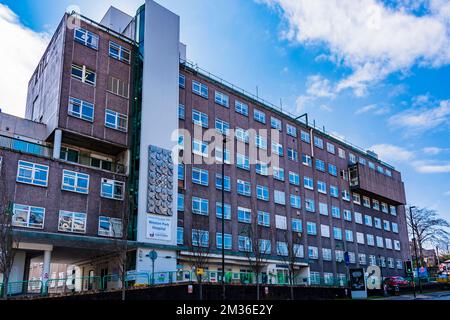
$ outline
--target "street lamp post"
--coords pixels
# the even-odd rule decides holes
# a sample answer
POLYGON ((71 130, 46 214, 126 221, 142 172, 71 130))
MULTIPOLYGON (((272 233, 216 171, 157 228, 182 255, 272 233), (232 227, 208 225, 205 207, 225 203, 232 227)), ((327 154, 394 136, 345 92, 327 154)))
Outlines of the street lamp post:
POLYGON ((225 136, 223 137, 222 146, 222 193, 222 217, 221 221, 222 227, 222 273, 221 281, 222 287, 222 298, 224 301, 226 297, 225 288, 225 245, 224 241, 225 231, 225 205, 224 201, 225 193, 225 148, 227 140, 225 136))
POLYGON ((417 208, 415 206, 411 206, 409 207, 410 215, 411 227, 413 235, 413 240, 412 238, 414 248, 416 265, 416 270, 418 279, 419 289, 420 293, 422 293, 421 280, 420 281, 419 271, 418 254, 417 249, 415 232, 414 227, 412 211, 413 208, 417 208))

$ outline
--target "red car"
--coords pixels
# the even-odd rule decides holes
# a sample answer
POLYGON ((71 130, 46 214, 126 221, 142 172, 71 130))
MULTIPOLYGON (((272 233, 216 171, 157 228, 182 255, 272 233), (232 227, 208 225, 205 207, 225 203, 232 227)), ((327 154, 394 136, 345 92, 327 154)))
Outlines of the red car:
POLYGON ((410 282, 404 278, 400 276, 393 276, 391 277, 386 277, 384 281, 387 286, 390 287, 397 287, 395 286, 401 287, 405 287, 410 285, 410 282))

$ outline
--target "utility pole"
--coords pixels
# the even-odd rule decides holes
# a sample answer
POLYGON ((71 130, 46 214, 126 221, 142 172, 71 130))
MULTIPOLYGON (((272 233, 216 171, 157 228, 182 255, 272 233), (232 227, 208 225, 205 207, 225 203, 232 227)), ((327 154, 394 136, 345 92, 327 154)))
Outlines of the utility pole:
POLYGON ((412 231, 413 235, 413 240, 412 238, 414 248, 416 265, 416 270, 418 279, 419 289, 420 293, 422 293, 422 289, 421 282, 419 274, 419 270, 418 255, 416 241, 415 231, 413 219, 412 210, 413 208, 417 208, 414 206, 410 206, 409 208, 410 214, 410 218, 412 231))

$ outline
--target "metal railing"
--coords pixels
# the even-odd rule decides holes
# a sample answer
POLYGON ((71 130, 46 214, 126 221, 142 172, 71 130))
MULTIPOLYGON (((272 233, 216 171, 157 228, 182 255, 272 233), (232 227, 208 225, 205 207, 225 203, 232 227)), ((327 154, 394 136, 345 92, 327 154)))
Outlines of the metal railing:
POLYGON ((340 136, 327 131, 323 125, 323 127, 317 126, 315 121, 312 122, 298 119, 298 115, 296 115, 260 97, 227 81, 220 77, 200 67, 192 61, 180 59, 180 64, 185 66, 206 77, 224 86, 225 86, 238 93, 265 106, 285 115, 295 121, 314 129, 315 130, 342 143, 347 146, 375 160, 381 164, 393 170, 396 170, 393 166, 373 157, 373 155, 363 148, 356 145, 348 141, 344 138, 340 136))
MULTIPOLYGON (((47 158, 51 158, 53 154, 53 148, 46 146, 9 137, 0 135, 0 148, 11 150, 47 158)), ((126 174, 126 166, 117 162, 109 162, 100 160, 85 154, 78 154, 78 161, 76 162, 67 161, 62 159, 61 160, 69 163, 73 163, 82 165, 115 173, 122 174, 126 174), (99 160, 99 167, 92 164, 92 159, 99 160)))

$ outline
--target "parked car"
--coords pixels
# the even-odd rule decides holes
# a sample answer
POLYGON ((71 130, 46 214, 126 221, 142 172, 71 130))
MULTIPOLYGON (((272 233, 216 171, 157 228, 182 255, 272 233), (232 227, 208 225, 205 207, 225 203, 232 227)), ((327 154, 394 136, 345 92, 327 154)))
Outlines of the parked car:
POLYGON ((400 276, 394 276, 390 277, 386 277, 384 281, 384 282, 388 287, 392 288, 397 286, 400 287, 405 287, 410 285, 410 281, 409 281, 404 278, 400 276))

